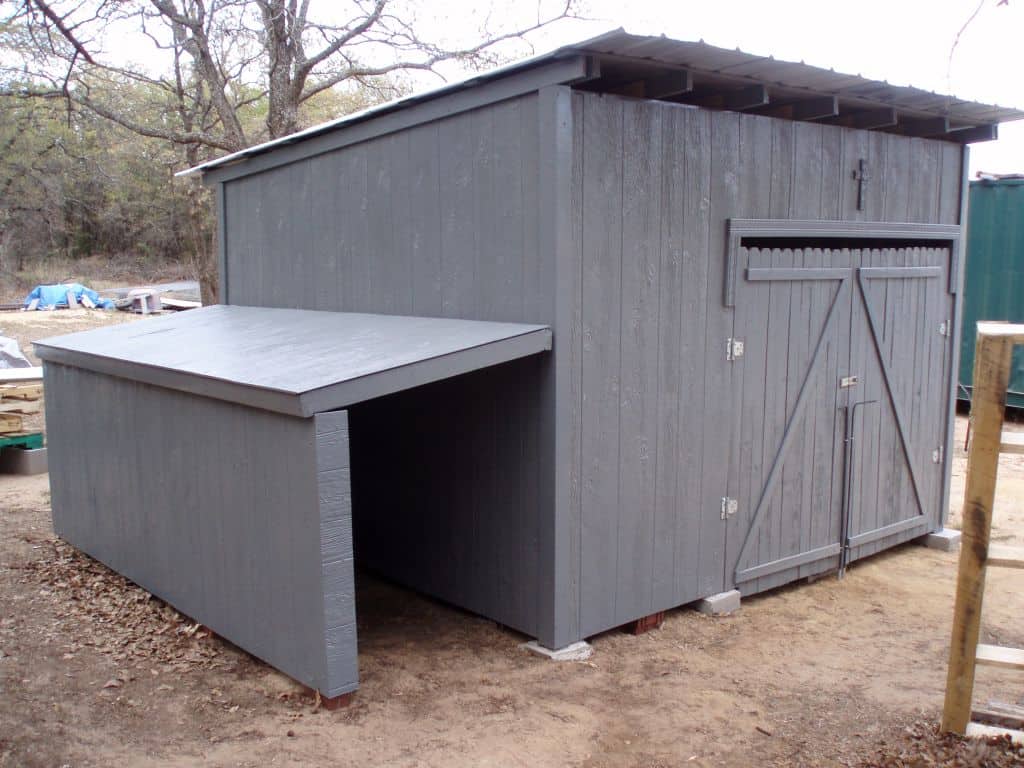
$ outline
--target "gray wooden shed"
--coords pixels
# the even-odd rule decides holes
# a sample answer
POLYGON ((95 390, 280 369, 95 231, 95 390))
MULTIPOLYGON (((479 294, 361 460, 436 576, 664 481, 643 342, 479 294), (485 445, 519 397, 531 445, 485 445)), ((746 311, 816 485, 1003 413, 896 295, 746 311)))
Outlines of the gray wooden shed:
POLYGON ((330 696, 355 687, 351 597, 328 599, 351 587, 329 565, 353 555, 333 521, 349 503, 327 478, 349 471, 354 559, 394 580, 496 620, 556 648, 656 612, 736 587, 746 595, 826 571, 942 527, 947 507, 967 142, 995 138, 997 124, 1023 113, 697 43, 634 36, 618 31, 446 88, 375 108, 198 167, 217 194, 223 307, 44 342, 55 525, 59 533, 241 645, 330 696))

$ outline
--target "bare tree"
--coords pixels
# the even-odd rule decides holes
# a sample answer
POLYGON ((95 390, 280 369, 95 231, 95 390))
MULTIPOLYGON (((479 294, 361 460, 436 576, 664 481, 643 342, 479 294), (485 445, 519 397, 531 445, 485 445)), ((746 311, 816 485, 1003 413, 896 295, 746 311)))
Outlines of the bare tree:
POLYGON ((46 60, 35 72, 75 102, 133 130, 183 144, 199 144, 215 150, 239 150, 261 139, 284 136, 301 128, 300 107, 319 94, 335 87, 365 89, 383 96, 394 95, 396 84, 385 79, 414 71, 430 71, 443 62, 456 60, 479 66, 500 59, 500 48, 558 20, 574 17, 576 0, 540 0, 530 20, 507 28, 482 30, 480 39, 466 45, 447 45, 422 37, 409 17, 415 7, 392 0, 347 0, 337 3, 309 0, 96 0, 18 0, 13 18, 26 24, 37 46, 33 54, 46 60), (182 83, 168 65, 159 76, 117 60, 108 50, 112 30, 127 31, 130 23, 147 36, 164 59, 187 63, 188 80, 213 109, 207 124, 146 126, 91 97, 90 83, 114 76, 152 84, 174 96, 182 83), (260 98, 266 100, 265 120, 258 126, 247 125, 241 112, 260 98))
MULTIPOLYGON (((506 43, 525 44, 525 36, 558 20, 574 17, 576 0, 537 0, 529 19, 495 28, 487 23, 475 41, 463 44, 433 39, 419 32, 415 7, 406 0, 161 0, 9 0, 0 6, 12 9, 5 22, 22 25, 32 43, 16 73, 21 84, 28 79, 39 86, 29 95, 65 98, 70 108, 87 110, 143 136, 169 141, 183 148, 183 160, 189 164, 300 130, 311 104, 332 94, 346 93, 353 108, 396 95, 403 91, 402 76, 415 71, 432 71, 443 62, 458 61, 474 67, 500 60, 506 43), (114 52, 119 34, 145 34, 155 62, 145 66, 128 63, 114 52), (154 99, 146 109, 128 108, 109 96, 125 82, 150 88, 154 99)), ((198 224, 207 207, 197 186, 192 249, 207 301, 214 295, 216 276, 210 238, 198 224)), ((0 63, 0 91, 4 81, 5 64, 0 63)))

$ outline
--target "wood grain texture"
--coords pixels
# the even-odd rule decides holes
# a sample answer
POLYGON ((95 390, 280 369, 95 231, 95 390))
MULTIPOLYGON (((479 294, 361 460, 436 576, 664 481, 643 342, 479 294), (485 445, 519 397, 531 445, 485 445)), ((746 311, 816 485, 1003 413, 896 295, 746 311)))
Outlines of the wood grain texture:
MULTIPOLYGON (((433 455, 468 457, 475 473, 464 478, 470 491, 456 497, 430 494, 450 486, 454 476, 445 464, 433 477, 414 463, 407 446, 394 454, 414 475, 412 486, 422 497, 388 501, 408 526, 388 529, 404 540, 421 536, 455 560, 451 569, 425 563, 423 573, 405 582, 555 643, 577 640, 578 519, 568 498, 574 441, 579 441, 578 415, 556 413, 555 398, 580 401, 578 353, 581 336, 574 320, 556 317, 556 252, 569 254, 579 243, 558 211, 567 210, 572 180, 562 170, 557 186, 542 186, 541 159, 562 154, 570 159, 557 167, 570 169, 574 147, 571 132, 556 149, 560 128, 541 113, 539 93, 512 93, 509 98, 424 121, 335 146, 326 143, 314 159, 303 160, 314 170, 305 189, 286 164, 271 163, 262 173, 225 181, 227 269, 232 276, 230 303, 520 323, 530 317, 549 327, 560 321, 567 341, 576 333, 576 347, 566 342, 564 363, 555 350, 547 363, 516 368, 541 378, 539 386, 524 374, 470 379, 497 389, 505 399, 501 408, 490 394, 458 389, 466 410, 449 413, 452 423, 438 426, 437 441, 424 450, 433 455), (413 516, 423 509, 428 520, 450 514, 443 529, 424 529, 413 516), (509 500, 493 502, 509 515, 487 518, 487 507, 499 492, 509 500), (270 209, 290 227, 271 227, 263 220, 270 209), (301 273, 291 270, 291 254, 302 254, 301 273), (546 573, 543 589, 532 574, 546 573), (481 466, 485 458, 501 465, 481 466)), ((426 419, 400 403, 429 403, 417 397, 389 399, 414 425, 426 419)), ((332 345, 338 334, 320 334, 324 345, 332 345)))
POLYGON ((356 562, 396 582, 463 607, 530 635, 541 634, 538 598, 543 570, 540 556, 541 526, 548 523, 541 515, 539 435, 533 428, 540 399, 540 360, 525 359, 355 405, 349 411, 356 562))
POLYGON ((327 696, 357 688, 350 536, 346 534, 348 508, 342 432, 337 431, 330 446, 311 419, 298 419, 63 366, 46 363, 47 406, 54 527, 58 535, 249 652, 327 696), (95 406, 102 402, 117 402, 118 408, 110 413, 95 406))
MULTIPOLYGON (((582 124, 583 257, 601 269, 583 284, 583 408, 593 419, 582 428, 583 465, 581 614, 585 631, 596 631, 668 607, 732 586, 730 563, 738 551, 743 522, 719 520, 720 497, 737 496, 749 504, 751 473, 766 472, 765 427, 744 426, 733 414, 747 412, 756 397, 768 397, 768 408, 790 409, 798 390, 764 382, 787 382, 789 369, 805 369, 816 338, 810 327, 834 297, 835 283, 765 286, 765 295, 730 313, 721 306, 725 220, 735 217, 869 221, 957 222, 941 192, 956 168, 935 143, 842 128, 684 109, 670 104, 632 104, 608 95, 576 94, 573 113, 582 124), (660 187, 660 251, 657 266, 657 318, 648 314, 635 286, 647 262, 644 237, 630 230, 630 218, 645 206, 653 191, 632 192, 626 169, 642 137, 629 135, 630 114, 660 113, 661 163, 649 176, 649 188, 660 187), (621 529, 647 531, 650 499, 654 498, 654 553, 621 548, 621 529), (724 341, 742 326, 751 329, 745 359, 731 367, 724 361, 724 341), (872 177, 864 210, 856 210, 856 182, 850 173, 859 158, 867 159, 872 177), (600 405, 619 384, 620 419, 599 421, 600 405), (762 354, 777 370, 749 378, 739 372, 757 367, 762 354), (637 460, 636 446, 647 446, 654 477, 637 460), (653 388, 636 384, 648 369, 657 379, 653 388), (765 321, 742 320, 750 312, 764 312, 765 321), (653 438, 644 418, 657 413, 653 438), (608 606, 611 586, 617 590, 617 604, 608 606), (628 550, 630 569, 623 571, 622 554, 628 550), (670 564, 665 551, 670 540, 674 551, 670 564), (623 589, 635 597, 626 609, 623 589), (639 575, 651 568, 649 587, 639 575), (587 491, 587 466, 594 486, 587 491), (670 572, 675 586, 664 588, 670 572), (653 496, 637 484, 650 484, 653 496)), ((808 397, 814 406, 798 427, 806 436, 780 480, 770 526, 758 537, 758 562, 784 562, 789 553, 820 551, 820 561, 798 563, 743 584, 746 592, 762 591, 834 566, 841 495, 842 420, 837 409, 849 399, 835 387, 840 376, 870 365, 871 347, 862 327, 850 345, 851 322, 867 324, 862 311, 853 318, 854 290, 849 291, 836 337, 826 344, 808 397)), ((883 471, 874 474, 866 465, 882 467, 896 433, 881 437, 887 418, 882 412, 857 415, 867 423, 855 485, 856 503, 877 517, 883 471)), ((796 250, 763 263, 770 268, 906 266, 894 253, 796 250)), ((913 366, 946 375, 939 353, 926 344, 909 358, 909 391, 919 389, 929 403, 939 397, 913 366)), ((900 310, 917 323, 907 345, 927 341, 923 328, 937 312, 934 293, 916 287, 910 306, 900 310), (919 305, 929 312, 915 317, 919 305)), ((914 530, 898 530, 858 549, 857 557, 916 535, 914 530)), ((876 393, 882 385, 876 368, 858 393, 876 393)), ((930 457, 934 439, 922 433, 918 455, 930 457)))
POLYGON ((560 341, 556 353, 541 369, 548 395, 542 399, 547 412, 540 416, 543 427, 538 435, 542 473, 537 478, 542 494, 553 499, 552 516, 541 524, 540 552, 531 555, 531 561, 542 565, 538 621, 542 638, 553 648, 562 647, 580 638, 581 527, 580 522, 582 389, 581 385, 583 240, 582 235, 582 120, 578 119, 573 103, 577 98, 568 87, 551 87, 539 93, 537 116, 540 140, 541 172, 534 184, 524 184, 524 195, 539 197, 539 232, 524 232, 524 243, 531 243, 535 237, 539 252, 535 263, 524 276, 524 293, 532 298, 523 310, 544 312, 542 307, 554 305, 554 330, 560 341), (539 254, 547 254, 554 264, 554 282, 544 280, 539 268, 545 262, 539 254))
MULTIPOLYGON (((734 334, 733 310, 723 307, 726 220, 738 217, 891 222, 958 223, 960 149, 929 141, 875 132, 694 109, 662 102, 642 102, 555 87, 544 94, 520 97, 411 128, 404 139, 374 138, 323 154, 316 162, 338 159, 340 214, 308 226, 319 231, 315 253, 336 245, 333 265, 313 259, 303 281, 334 280, 338 285, 333 303, 325 291, 315 298, 318 308, 392 311, 407 301, 416 314, 548 324, 556 331, 550 370, 541 366, 542 387, 509 411, 533 414, 530 430, 515 436, 524 455, 533 440, 545 459, 537 482, 550 516, 534 556, 556 592, 541 597, 548 640, 569 641, 733 586, 726 562, 735 550, 735 523, 719 520, 720 499, 745 493, 736 467, 764 463, 762 440, 732 418, 752 393, 724 357, 725 340, 734 334), (853 167, 865 158, 871 175, 863 210, 857 210, 853 167), (390 198, 383 197, 375 167, 387 161, 390 198), (370 197, 388 211, 368 211, 370 197)), ((281 167, 225 185, 232 302, 264 305, 309 300, 286 270, 249 264, 250 259, 285 261, 292 246, 250 213, 268 208, 268 195, 300 219, 318 201, 274 197, 265 188, 274 184, 303 185, 281 167)), ((801 460, 814 456, 814 473, 785 476, 783 498, 835 508, 833 458, 803 444, 801 460)), ((786 368, 806 363, 810 338, 804 319, 821 312, 826 287, 768 288, 768 292, 791 293, 796 315, 775 318, 799 339, 782 361, 786 368)), ((837 534, 834 521, 800 516, 798 539, 782 519, 763 542, 767 556, 791 546, 804 549, 837 534)), ((810 395, 817 407, 804 426, 814 445, 836 439, 837 421, 824 412, 836 394, 823 380, 810 395)), ((745 584, 747 591, 768 589, 823 567, 808 563, 745 584)), ((838 341, 824 350, 822 377, 839 375, 842 356, 838 341)), ((872 424, 868 461, 881 447, 880 431, 872 424)), ((866 499, 882 494, 870 480, 857 491, 866 499)), ((904 530, 871 546, 885 547, 910 534, 904 530)), ((524 468, 516 468, 517 484, 534 482, 524 468)), ((925 348, 921 364, 931 366, 934 349, 925 348)), ((818 257, 812 252, 799 252, 800 265, 818 257)))
POLYGON ((352 521, 351 466, 350 459, 348 417, 346 411, 335 411, 316 415, 313 419, 316 444, 316 478, 320 517, 320 559, 322 572, 323 612, 326 682, 319 690, 324 697, 332 697, 355 689, 358 683, 356 607, 352 521))
POLYGON ((620 624, 616 610, 620 500, 620 443, 622 271, 623 183, 623 101, 585 95, 582 119, 585 142, 583 150, 583 221, 582 326, 583 332, 581 441, 584 447, 581 495, 582 516, 580 598, 581 634, 586 636, 620 624))
POLYGON ((972 438, 968 454, 961 543, 946 689, 941 729, 963 735, 969 722, 985 589, 985 567, 988 551, 1007 387, 1009 382, 1011 359, 1015 338, 1011 335, 989 335, 979 332, 976 343, 971 416, 972 438))

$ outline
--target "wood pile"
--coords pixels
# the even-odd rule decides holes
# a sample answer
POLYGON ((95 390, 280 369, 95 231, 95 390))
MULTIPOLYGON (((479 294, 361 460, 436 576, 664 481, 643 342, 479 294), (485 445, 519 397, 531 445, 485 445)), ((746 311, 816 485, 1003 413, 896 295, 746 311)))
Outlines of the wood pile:
POLYGON ((22 433, 24 428, 23 417, 40 413, 42 408, 43 386, 42 381, 5 383, 0 380, 0 436, 5 436, 22 433))

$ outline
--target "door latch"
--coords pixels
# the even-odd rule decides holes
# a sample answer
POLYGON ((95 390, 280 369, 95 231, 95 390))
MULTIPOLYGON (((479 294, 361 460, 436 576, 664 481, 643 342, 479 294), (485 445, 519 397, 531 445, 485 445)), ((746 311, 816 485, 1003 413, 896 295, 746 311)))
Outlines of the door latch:
POLYGON ((939 334, 945 337, 950 335, 950 326, 948 322, 944 320, 940 324, 938 330, 939 334))
POLYGON ((840 388, 849 388, 855 386, 859 383, 859 376, 855 375, 841 377, 840 382, 840 388))

